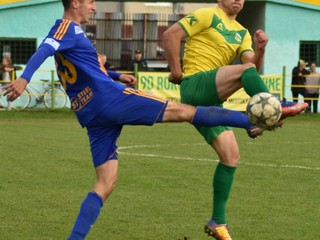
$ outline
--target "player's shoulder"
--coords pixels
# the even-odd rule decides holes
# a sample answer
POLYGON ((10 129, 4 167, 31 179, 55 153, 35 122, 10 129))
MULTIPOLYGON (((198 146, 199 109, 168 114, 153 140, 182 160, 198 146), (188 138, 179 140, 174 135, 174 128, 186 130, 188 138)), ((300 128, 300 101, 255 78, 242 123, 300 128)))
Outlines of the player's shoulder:
POLYGON ((53 27, 54 28, 56 28, 64 31, 69 30, 67 29, 71 26, 74 26, 75 24, 72 20, 66 19, 57 19, 53 27))
POLYGON ((199 19, 204 19, 211 18, 217 13, 218 9, 217 7, 207 7, 205 8, 200 8, 190 13, 188 16, 194 16, 199 19))
POLYGON ((217 12, 219 8, 217 7, 206 7, 204 8, 200 8, 194 11, 193 13, 202 14, 208 14, 217 12))
POLYGON ((54 26, 52 27, 51 32, 54 36, 54 38, 62 40, 61 39, 67 36, 72 37, 75 35, 82 34, 84 33, 82 28, 77 24, 71 20, 67 19, 57 19, 54 26))
POLYGON ((200 8, 190 13, 182 19, 179 21, 180 25, 184 27, 185 28, 190 28, 196 26, 194 27, 199 28, 195 25, 200 26, 203 28, 208 27, 211 22, 214 15, 215 15, 216 7, 211 7, 207 8, 200 8))

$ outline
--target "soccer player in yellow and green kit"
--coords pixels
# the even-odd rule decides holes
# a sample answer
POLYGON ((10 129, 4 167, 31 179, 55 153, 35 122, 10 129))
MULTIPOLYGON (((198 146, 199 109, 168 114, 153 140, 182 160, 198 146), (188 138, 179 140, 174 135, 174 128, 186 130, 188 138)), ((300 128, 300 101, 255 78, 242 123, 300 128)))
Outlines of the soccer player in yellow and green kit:
MULTIPOLYGON (((222 106, 223 102, 242 86, 249 96, 262 92, 270 92, 257 72, 261 67, 268 38, 264 31, 260 30, 256 31, 253 38, 256 49, 252 50, 252 39, 248 30, 236 21, 236 17, 243 7, 245 0, 217 0, 217 7, 199 9, 188 15, 169 28, 163 35, 164 48, 170 69, 169 81, 181 85, 181 102, 196 106, 222 106), (183 60, 183 69, 180 63, 181 40, 187 38, 183 60), (243 64, 231 65, 235 57, 239 58, 243 64)), ((213 178, 213 211, 211 219, 205 226, 205 232, 219 240, 227 240, 231 239, 226 223, 226 205, 231 188, 236 167, 240 159, 239 148, 233 131, 229 128, 224 126, 208 127, 197 125, 197 129, 216 152, 220 159, 213 178)), ((285 101, 281 101, 283 111, 282 118, 296 115, 306 108, 308 104, 285 101)))
POLYGON ((215 126, 224 125, 248 129, 255 128, 246 115, 239 112, 213 106, 199 107, 172 102, 152 94, 142 92, 133 88, 136 83, 136 78, 130 75, 115 72, 107 71, 99 61, 99 56, 80 25, 87 23, 92 15, 96 10, 95 0, 62 0, 64 11, 61 19, 57 19, 37 50, 31 57, 21 76, 11 83, 2 87, 9 101, 14 101, 21 95, 35 72, 48 57, 54 56, 56 64, 56 69, 59 80, 69 97, 72 109, 75 113, 81 126, 87 129, 93 164, 96 174, 96 180, 93 186, 84 198, 69 236, 67 240, 81 240, 85 239, 100 214, 101 209, 113 190, 118 177, 118 166, 117 141, 124 125, 145 125, 149 126, 163 122, 182 122, 186 121, 196 125, 207 126, 215 126), (118 79, 121 83, 114 81, 118 79))

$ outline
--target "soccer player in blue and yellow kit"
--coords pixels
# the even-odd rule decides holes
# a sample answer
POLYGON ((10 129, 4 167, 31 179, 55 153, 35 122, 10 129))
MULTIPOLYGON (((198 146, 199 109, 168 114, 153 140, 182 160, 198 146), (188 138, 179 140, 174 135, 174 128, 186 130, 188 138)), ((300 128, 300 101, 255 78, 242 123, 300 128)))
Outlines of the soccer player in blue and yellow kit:
POLYGON ((79 25, 87 22, 96 8, 94 0, 62 0, 64 11, 62 19, 58 19, 37 50, 30 59, 22 75, 12 83, 4 87, 8 100, 13 101, 20 96, 32 77, 34 73, 49 56, 54 56, 59 79, 71 101, 71 106, 76 115, 81 126, 86 128, 90 142, 90 146, 97 179, 91 192, 88 193, 82 204, 78 215, 68 240, 79 240, 85 238, 96 220, 104 203, 114 188, 118 173, 117 148, 116 142, 124 125, 151 125, 162 122, 181 122, 185 121, 202 126, 216 126, 223 125, 249 129, 255 129, 254 125, 248 121, 248 117, 242 113, 217 107, 196 107, 184 104, 170 102, 151 94, 144 93, 131 87, 136 84, 136 80, 133 76, 114 72, 107 72, 99 62, 99 57, 95 49, 79 25), (123 84, 113 80, 120 80, 123 84))
MULTIPOLYGON (((163 35, 165 53, 169 63, 170 70, 169 81, 174 83, 181 84, 180 93, 182 102, 196 106, 222 106, 223 102, 242 86, 249 96, 262 92, 270 92, 256 71, 262 67, 265 48, 269 39, 263 30, 257 30, 254 35, 255 52, 252 48, 252 40, 248 31, 236 21, 236 17, 243 7, 245 0, 217 0, 218 7, 198 9, 171 26, 163 35), (183 69, 181 68, 180 59, 181 40, 187 38, 183 60, 183 69), (231 65, 235 57, 239 58, 243 64, 231 65)), ((230 128, 224 126, 208 127, 195 124, 197 129, 216 152, 220 159, 213 178, 213 211, 211 219, 205 226, 205 232, 219 240, 227 240, 231 239, 226 223, 226 206, 233 181, 235 170, 240 158, 238 145, 234 134, 230 128)), ((307 107, 307 104, 282 101, 282 118, 298 114, 307 107)))

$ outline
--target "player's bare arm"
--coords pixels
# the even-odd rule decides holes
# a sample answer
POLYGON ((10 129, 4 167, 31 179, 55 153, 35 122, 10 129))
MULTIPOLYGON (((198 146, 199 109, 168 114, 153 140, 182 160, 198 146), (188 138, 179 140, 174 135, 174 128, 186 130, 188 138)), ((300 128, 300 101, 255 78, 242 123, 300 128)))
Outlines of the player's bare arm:
POLYGON ((265 49, 267 45, 268 41, 268 37, 266 33, 262 30, 260 29, 255 32, 253 39, 255 47, 255 52, 246 52, 242 55, 241 60, 244 63, 251 62, 255 64, 258 71, 260 70, 263 65, 263 64, 265 49))
POLYGON ((170 70, 169 80, 170 82, 179 84, 183 75, 181 67, 180 58, 180 54, 181 40, 187 37, 185 32, 183 30, 178 24, 174 24, 174 25, 164 32, 163 37, 164 49, 166 53, 166 57, 168 61, 170 70))

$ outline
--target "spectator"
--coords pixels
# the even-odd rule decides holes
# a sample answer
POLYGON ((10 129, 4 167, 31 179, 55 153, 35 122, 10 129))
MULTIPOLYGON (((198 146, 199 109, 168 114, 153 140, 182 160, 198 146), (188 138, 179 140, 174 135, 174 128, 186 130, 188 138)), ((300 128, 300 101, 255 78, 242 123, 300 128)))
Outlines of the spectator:
POLYGON ((294 103, 295 102, 299 102, 298 101, 299 94, 305 97, 305 87, 300 87, 302 86, 300 85, 305 85, 306 81, 306 79, 305 75, 308 75, 309 73, 309 72, 306 68, 307 63, 303 60, 299 60, 297 66, 293 68, 292 73, 292 85, 291 89, 294 103), (299 85, 301 86, 295 86, 293 85, 299 85))
POLYGON ((305 93, 306 101, 309 105, 309 106, 306 111, 310 113, 311 111, 311 103, 313 108, 313 113, 317 113, 318 111, 319 88, 320 82, 320 75, 317 71, 317 69, 316 62, 315 64, 314 62, 310 64, 310 75, 306 77, 306 89, 305 93))
POLYGON ((108 61, 107 55, 103 54, 101 56, 101 62, 103 66, 104 66, 106 70, 117 71, 116 67, 109 62, 108 61))
MULTIPOLYGON (((8 84, 15 78, 14 73, 15 75, 14 71, 15 69, 12 63, 11 57, 7 55, 7 56, 4 57, 0 66, 1 86, 4 86, 8 84)), ((6 109, 11 110, 11 101, 8 101, 8 105, 6 109)), ((0 98, 0 108, 3 109, 4 107, 2 100, 0 98)))
POLYGON ((138 71, 148 71, 147 63, 146 62, 142 57, 142 51, 138 49, 136 49, 134 54, 134 58, 129 65, 129 66, 128 70, 133 71, 134 71, 134 65, 137 64, 138 66, 138 71))

